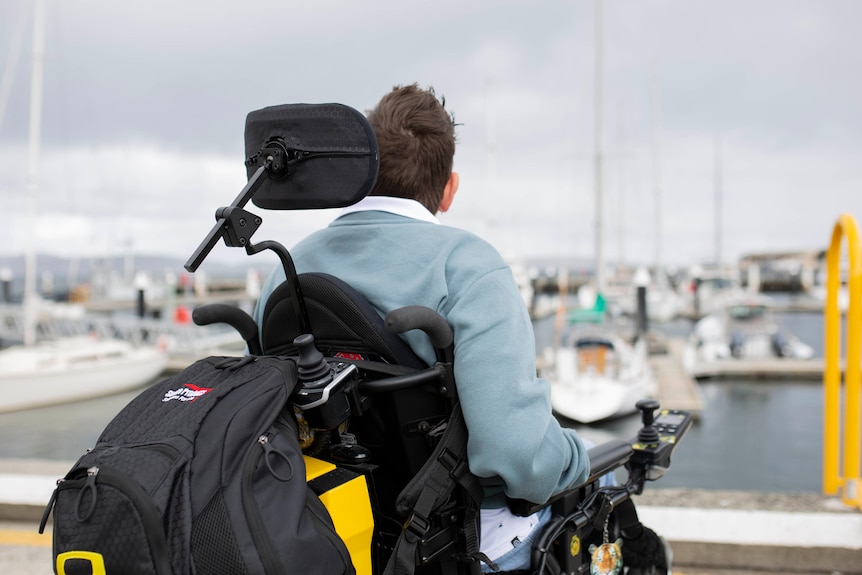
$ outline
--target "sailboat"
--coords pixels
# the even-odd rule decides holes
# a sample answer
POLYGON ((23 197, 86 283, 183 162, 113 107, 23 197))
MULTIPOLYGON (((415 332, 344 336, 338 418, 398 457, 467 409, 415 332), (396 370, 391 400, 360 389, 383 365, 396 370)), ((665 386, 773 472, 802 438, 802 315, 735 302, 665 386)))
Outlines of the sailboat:
MULTIPOLYGON (((35 287, 36 265, 33 225, 28 225, 29 234, 25 259, 24 320, 24 343, 0 350, 0 412, 4 412, 61 403, 120 392, 141 386, 158 376, 167 365, 167 352, 160 346, 135 346, 123 340, 92 336, 63 338, 37 341, 36 327, 39 302, 35 287)), ((35 220, 40 141, 44 31, 44 0, 36 0, 33 21, 33 46, 31 79, 27 192, 28 202, 28 218, 31 223, 35 220)))
MULTIPOLYGON (((597 41, 596 116, 596 286, 581 286, 578 294, 581 306, 570 314, 566 333, 559 336, 553 354, 551 365, 541 373, 551 382, 551 404, 555 413, 579 423, 589 423, 633 413, 639 400, 653 397, 657 391, 657 384, 649 364, 645 333, 638 333, 633 343, 625 340, 608 320, 608 313, 604 293, 606 286, 603 238, 602 149, 601 126, 601 2, 597 2, 596 18, 597 41)), ((566 315, 558 312, 558 318, 566 315)))
POLYGON ((634 413, 639 400, 654 397, 657 391, 657 382, 648 361, 647 339, 640 337, 632 345, 623 339, 617 332, 585 324, 570 331, 563 345, 556 350, 554 370, 548 374, 552 382, 551 402, 554 411, 570 420, 586 424, 634 413))

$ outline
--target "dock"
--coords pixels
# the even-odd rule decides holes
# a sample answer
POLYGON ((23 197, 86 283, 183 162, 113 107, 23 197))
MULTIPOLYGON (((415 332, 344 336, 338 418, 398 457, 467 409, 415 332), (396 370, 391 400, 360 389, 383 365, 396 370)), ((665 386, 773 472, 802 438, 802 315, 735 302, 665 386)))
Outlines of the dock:
POLYGON ((698 381, 714 378, 731 379, 740 378, 758 380, 790 380, 808 382, 822 381, 825 365, 823 358, 801 359, 784 358, 740 359, 735 358, 699 364, 690 369, 685 368, 683 359, 685 340, 681 338, 667 338, 651 344, 650 364, 659 383, 658 401, 665 408, 686 410, 696 414, 703 410, 705 401, 698 381))
POLYGON ((760 359, 734 359, 725 360, 699 364, 692 369, 692 374, 696 379, 718 378, 735 378, 758 379, 790 379, 812 381, 820 380, 823 376, 825 365, 823 358, 801 359, 782 358, 760 359))
POLYGON ((657 398, 662 408, 689 411, 696 417, 704 410, 705 400, 703 393, 695 377, 688 373, 684 367, 682 359, 684 340, 677 338, 672 338, 663 342, 661 348, 664 353, 651 353, 649 357, 649 363, 658 382, 659 389, 657 398))

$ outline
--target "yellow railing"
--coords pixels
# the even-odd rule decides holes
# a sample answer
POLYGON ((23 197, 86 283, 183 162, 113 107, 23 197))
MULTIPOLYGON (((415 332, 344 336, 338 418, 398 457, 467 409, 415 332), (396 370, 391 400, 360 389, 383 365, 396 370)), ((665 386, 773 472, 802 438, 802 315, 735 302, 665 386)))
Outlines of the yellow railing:
POLYGON ((862 386, 862 364, 859 357, 862 352, 862 251, 857 224, 853 217, 843 213, 834 226, 827 258, 827 294, 825 308, 824 361, 824 437, 823 490, 826 495, 836 495, 840 488, 843 504, 862 508, 862 480, 860 476, 860 438, 862 438, 860 390, 862 386), (844 399, 843 421, 841 411, 842 396, 841 361, 841 313, 838 302, 839 289, 841 285, 840 266, 842 239, 845 235, 847 239, 849 300, 846 317, 847 337, 844 376, 844 399), (838 460, 843 447, 843 461, 838 460))

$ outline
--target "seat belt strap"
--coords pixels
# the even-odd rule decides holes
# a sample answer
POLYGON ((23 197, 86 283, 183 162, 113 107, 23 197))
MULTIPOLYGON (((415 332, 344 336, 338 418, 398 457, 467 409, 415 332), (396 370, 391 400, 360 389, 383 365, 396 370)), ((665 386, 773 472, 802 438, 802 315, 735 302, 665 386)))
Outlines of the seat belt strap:
POLYGON ((464 518, 464 527, 467 546, 464 553, 457 558, 473 562, 472 572, 479 573, 479 553, 476 521, 483 494, 478 478, 469 471, 466 455, 467 447, 467 431, 460 405, 455 404, 445 430, 431 457, 404 489, 396 500, 396 508, 408 516, 391 557, 384 571, 384 575, 413 575, 418 560, 418 548, 430 528, 432 514, 459 486, 466 498, 467 511, 464 518))

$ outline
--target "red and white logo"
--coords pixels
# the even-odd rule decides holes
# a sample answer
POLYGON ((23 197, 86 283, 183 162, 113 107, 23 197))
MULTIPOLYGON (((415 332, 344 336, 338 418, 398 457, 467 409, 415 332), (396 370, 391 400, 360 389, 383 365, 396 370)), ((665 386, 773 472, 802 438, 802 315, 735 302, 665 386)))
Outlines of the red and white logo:
POLYGON ((177 400, 183 402, 192 402, 213 390, 211 388, 199 387, 192 384, 188 383, 178 389, 166 391, 164 396, 161 402, 167 402, 173 400, 177 400))

